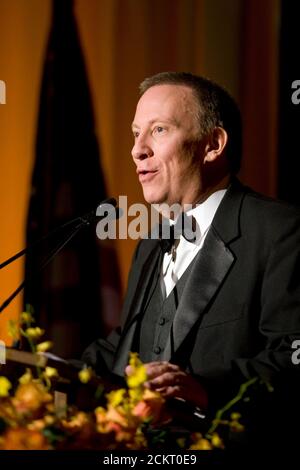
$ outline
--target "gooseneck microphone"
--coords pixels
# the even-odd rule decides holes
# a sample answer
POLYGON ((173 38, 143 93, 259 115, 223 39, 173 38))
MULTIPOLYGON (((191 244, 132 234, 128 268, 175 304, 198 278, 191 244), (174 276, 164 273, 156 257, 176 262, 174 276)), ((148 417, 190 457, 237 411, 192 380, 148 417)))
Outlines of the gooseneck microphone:
POLYGON ((60 241, 56 245, 46 256, 41 263, 36 272, 22 282, 12 294, 4 301, 0 307, 0 313, 4 310, 32 278, 46 267, 50 262, 65 246, 70 241, 71 241, 82 228, 89 225, 98 220, 103 219, 106 215, 97 215, 101 206, 107 207, 109 204, 115 208, 115 217, 119 219, 120 213, 117 206, 117 202, 115 198, 108 198, 101 202, 95 210, 90 211, 82 216, 77 217, 56 228, 29 246, 20 251, 0 264, 0 269, 2 269, 27 253, 33 253, 43 242, 47 241, 68 229, 68 233, 64 235, 60 241))

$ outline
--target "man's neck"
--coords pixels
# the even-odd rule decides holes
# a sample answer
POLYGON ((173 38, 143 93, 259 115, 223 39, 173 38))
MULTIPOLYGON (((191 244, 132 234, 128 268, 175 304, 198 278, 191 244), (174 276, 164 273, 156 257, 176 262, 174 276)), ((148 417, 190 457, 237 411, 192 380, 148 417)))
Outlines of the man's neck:
POLYGON ((210 185, 206 187, 204 186, 203 190, 202 190, 200 195, 190 204, 192 204, 194 208, 197 204, 202 203, 207 199, 214 193, 220 190, 228 188, 231 179, 230 175, 226 175, 214 185, 210 185))
POLYGON ((226 175, 220 180, 215 184, 207 187, 203 186, 202 190, 186 201, 182 202, 173 203, 172 207, 172 211, 168 210, 171 209, 164 204, 163 204, 157 209, 160 213, 162 217, 173 220, 176 220, 179 214, 183 212, 187 211, 206 201, 212 194, 220 190, 227 189, 230 183, 231 175, 226 175), (175 206, 177 203, 177 209, 174 213, 175 206))

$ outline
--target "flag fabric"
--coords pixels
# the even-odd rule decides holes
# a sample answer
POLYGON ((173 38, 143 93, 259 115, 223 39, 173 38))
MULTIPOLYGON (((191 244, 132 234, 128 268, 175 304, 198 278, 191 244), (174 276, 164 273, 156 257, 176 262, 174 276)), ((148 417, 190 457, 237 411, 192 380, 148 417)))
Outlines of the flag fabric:
MULTIPOLYGON (((53 13, 51 29, 47 47, 42 80, 36 142, 36 156, 33 171, 26 232, 28 245, 42 237, 58 226, 97 207, 106 196, 104 179, 100 164, 100 156, 95 130, 92 106, 85 66, 74 15, 72 0, 53 0, 53 13)), ((82 229, 62 250, 40 274, 39 269, 43 259, 65 234, 60 233, 42 243, 26 258, 25 275, 27 284, 24 295, 24 303, 33 306, 38 324, 46 329, 47 334, 54 342, 54 352, 64 357, 78 357, 86 345, 96 338, 107 334, 103 319, 103 286, 110 275, 108 283, 115 293, 112 309, 118 307, 119 278, 114 251, 103 246, 96 236, 96 227, 89 226, 82 229), (110 263, 104 262, 109 255, 110 263)))

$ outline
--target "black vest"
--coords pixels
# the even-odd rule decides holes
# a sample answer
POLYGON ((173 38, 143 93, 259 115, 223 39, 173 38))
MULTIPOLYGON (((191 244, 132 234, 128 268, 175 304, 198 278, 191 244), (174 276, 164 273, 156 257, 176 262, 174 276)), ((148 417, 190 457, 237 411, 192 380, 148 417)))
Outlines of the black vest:
POLYGON ((158 263, 153 275, 147 301, 146 300, 144 311, 136 331, 134 343, 134 349, 138 352, 141 359, 144 363, 160 360, 170 334, 172 336, 172 323, 182 294, 193 264, 197 256, 195 257, 167 297, 163 299, 160 282, 160 275, 161 263, 158 263))

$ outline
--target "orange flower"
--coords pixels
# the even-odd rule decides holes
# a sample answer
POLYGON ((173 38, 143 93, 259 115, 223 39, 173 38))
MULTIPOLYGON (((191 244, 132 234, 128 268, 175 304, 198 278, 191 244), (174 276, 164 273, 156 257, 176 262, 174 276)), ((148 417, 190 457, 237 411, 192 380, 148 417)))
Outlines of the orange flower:
POLYGON ((51 425, 55 422, 55 418, 54 417, 50 415, 47 415, 43 417, 44 418, 34 420, 30 422, 27 426, 28 429, 32 430, 39 431, 43 430, 46 426, 51 425))
POLYGON ((30 383, 20 384, 18 387, 15 394, 15 398, 13 398, 13 402, 17 411, 20 413, 24 413, 36 411, 44 405, 52 401, 53 398, 50 393, 48 393, 44 386, 40 383, 34 382, 28 382, 30 383))
POLYGON ((3 437, 0 449, 5 450, 47 450, 51 448, 48 443, 46 439, 39 431, 31 430, 24 428, 10 428, 3 436, 3 437))
POLYGON ((0 415, 6 422, 10 423, 14 422, 17 418, 16 411, 14 407, 11 399, 9 398, 4 399, 2 398, 0 402, 0 415))
POLYGON ((151 418, 151 422, 154 423, 158 422, 160 418, 162 413, 162 409, 165 402, 161 395, 155 392, 145 388, 143 395, 143 400, 139 401, 135 406, 132 412, 133 415, 138 417, 144 420, 151 418))
POLYGON ((125 411, 121 410, 120 408, 116 408, 110 405, 109 404, 107 410, 99 406, 95 411, 97 424, 97 431, 100 433, 108 433, 113 432, 115 441, 124 443, 126 447, 131 448, 135 439, 138 425, 139 424, 135 417, 131 416, 130 414, 126 415, 125 411))
POLYGON ((149 405, 144 401, 139 401, 135 406, 132 412, 133 415, 144 419, 149 418, 151 415, 151 409, 149 405))
POLYGON ((128 422, 125 417, 118 409, 113 407, 109 405, 108 408, 106 415, 106 419, 110 422, 113 422, 118 424, 123 427, 127 427, 128 426, 128 422))
POLYGON ((89 442, 92 438, 94 431, 94 424, 91 416, 84 412, 79 411, 75 413, 77 414, 71 416, 70 419, 62 421, 62 425, 64 429, 68 431, 68 434, 73 436, 73 440, 72 447, 76 448, 81 445, 84 446, 89 444, 89 442))
POLYGON ((102 407, 98 406, 94 411, 96 419, 97 426, 97 430, 98 432, 103 433, 108 432, 107 429, 107 423, 108 423, 106 415, 106 410, 102 407))
POLYGON ((63 420, 62 422, 63 426, 69 429, 70 430, 78 430, 82 428, 87 424, 90 422, 88 416, 85 412, 79 411, 68 420, 63 420))

